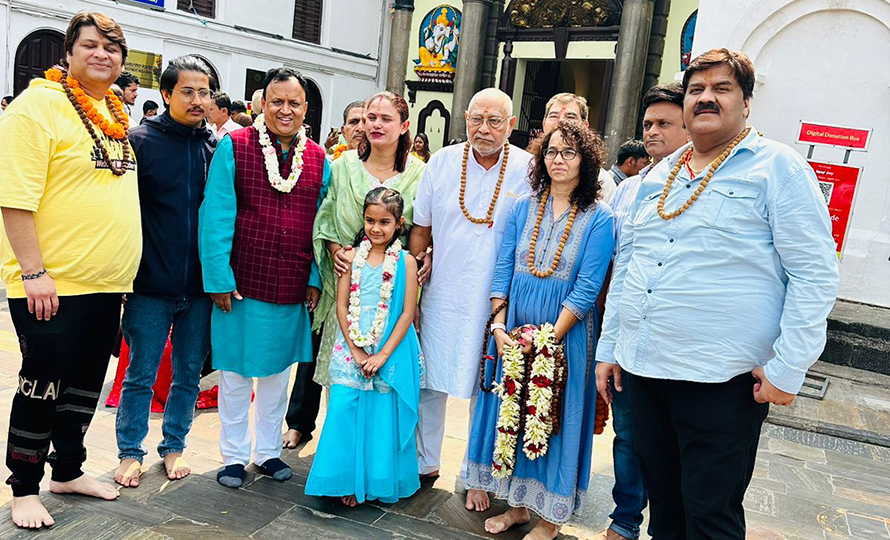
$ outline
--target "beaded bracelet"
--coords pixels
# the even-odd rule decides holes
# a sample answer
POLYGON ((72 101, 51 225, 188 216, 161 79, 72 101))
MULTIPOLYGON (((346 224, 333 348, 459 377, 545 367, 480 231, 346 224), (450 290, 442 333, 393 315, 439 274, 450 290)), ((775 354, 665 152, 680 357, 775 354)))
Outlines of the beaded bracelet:
POLYGON ((46 274, 47 274, 47 271, 44 267, 44 269, 37 273, 31 274, 22 274, 21 279, 23 280, 21 281, 29 280, 33 280, 41 277, 46 274))

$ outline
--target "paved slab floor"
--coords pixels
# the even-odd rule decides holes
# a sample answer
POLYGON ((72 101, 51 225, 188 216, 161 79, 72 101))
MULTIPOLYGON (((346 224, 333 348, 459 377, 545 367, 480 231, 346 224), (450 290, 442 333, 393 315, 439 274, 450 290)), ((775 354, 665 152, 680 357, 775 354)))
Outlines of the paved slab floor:
MULTIPOLYGON (((251 538, 256 540, 417 538, 444 540, 485 537, 483 519, 505 508, 500 501, 487 513, 467 512, 463 507, 463 491, 457 476, 466 445, 467 401, 451 400, 449 408, 442 477, 411 498, 394 505, 366 504, 352 510, 335 501, 304 496, 303 489, 315 449, 314 441, 283 456, 296 472, 292 481, 281 483, 260 475, 251 465, 245 487, 234 491, 216 484, 215 473, 221 464, 218 448, 219 419, 215 410, 198 412, 185 455, 194 473, 181 481, 168 482, 154 449, 161 438, 160 415, 152 414, 145 474, 138 489, 124 489, 118 501, 108 502, 75 496, 56 496, 43 491, 46 503, 58 522, 52 529, 35 532, 17 530, 9 518, 10 490, 0 488, 0 539, 129 540, 230 540, 251 538)), ((750 539, 777 540, 854 539, 863 540, 890 540, 890 449, 769 424, 764 427, 754 478, 746 499, 750 539)), ((563 529, 563 538, 591 538, 606 528, 612 507, 611 431, 596 439, 591 483, 582 517, 563 529)), ((0 309, 0 440, 5 448, 10 403, 16 389, 20 354, 5 302, 0 309)), ((115 410, 100 406, 87 437, 88 456, 86 471, 110 482, 117 461, 114 432, 115 410)), ((853 417, 867 422, 890 413, 890 389, 879 385, 868 388, 867 399, 859 400, 853 417)), ((499 536, 519 540, 530 528, 526 526, 499 536)), ((106 393, 114 374, 116 360, 112 359, 108 372, 106 393)), ((201 383, 206 388, 215 383, 212 375, 201 383)), ((0 477, 5 479, 9 471, 0 463, 0 477)), ((821 406, 817 403, 807 403, 808 409, 821 406)))

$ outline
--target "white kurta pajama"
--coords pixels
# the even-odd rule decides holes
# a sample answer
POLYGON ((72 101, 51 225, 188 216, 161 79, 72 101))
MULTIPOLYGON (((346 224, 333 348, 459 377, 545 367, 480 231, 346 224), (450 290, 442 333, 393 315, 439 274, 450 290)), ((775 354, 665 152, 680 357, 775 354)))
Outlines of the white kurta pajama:
MULTIPOLYGON (((459 204, 461 169, 464 145, 453 145, 442 149, 432 156, 421 179, 414 203, 414 221, 416 225, 432 227, 434 249, 432 272, 428 283, 424 285, 420 305, 420 339, 426 362, 426 386, 421 392, 417 433, 420 473, 425 474, 438 470, 444 433, 447 396, 470 399, 477 393, 484 326, 491 314, 491 284, 502 238, 513 204, 518 197, 529 192, 528 176, 531 154, 512 145, 503 182, 493 216, 493 226, 472 223, 464 215, 459 204)), ((504 151, 495 165, 487 170, 480 166, 471 150, 467 165, 465 206, 473 218, 485 218, 499 177, 504 151)), ((473 412, 474 399, 470 405, 470 422, 473 412)))

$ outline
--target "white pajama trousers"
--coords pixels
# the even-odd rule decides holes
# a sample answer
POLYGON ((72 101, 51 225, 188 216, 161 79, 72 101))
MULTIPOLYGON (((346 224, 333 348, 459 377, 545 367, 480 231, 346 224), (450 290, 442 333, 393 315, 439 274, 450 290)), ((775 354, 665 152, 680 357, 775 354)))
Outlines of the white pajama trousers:
MULTIPOLYGON (((419 474, 428 474, 439 470, 441 465, 441 457, 445 431, 448 393, 427 389, 421 389, 418 410, 418 422, 416 432, 416 441, 418 453, 418 464, 419 474)), ((471 431, 478 397, 478 392, 469 401, 468 435, 471 431)), ((461 475, 466 471, 468 447, 464 454, 461 466, 461 475)))
MULTIPOLYGON (((234 372, 220 370, 219 413, 221 423, 220 440, 220 449, 224 466, 235 464, 247 465, 250 461, 252 442, 249 421, 249 414, 254 378, 242 376, 234 372)), ((252 456, 255 463, 261 465, 271 458, 280 458, 282 447, 282 425, 287 408, 290 367, 279 373, 264 377, 257 377, 254 405, 254 426, 256 438, 252 456)))

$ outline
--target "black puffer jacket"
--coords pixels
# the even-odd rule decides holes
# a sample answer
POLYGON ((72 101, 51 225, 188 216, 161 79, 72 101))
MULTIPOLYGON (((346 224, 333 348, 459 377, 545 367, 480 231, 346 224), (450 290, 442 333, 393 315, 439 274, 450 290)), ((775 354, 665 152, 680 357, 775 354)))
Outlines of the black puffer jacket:
POLYGON ((206 125, 194 128, 178 123, 166 112, 162 115, 148 119, 130 132, 129 139, 136 157, 143 236, 143 255, 134 286, 134 293, 176 300, 192 299, 204 295, 201 269, 198 254, 198 210, 202 202, 207 173, 217 140, 206 125))

